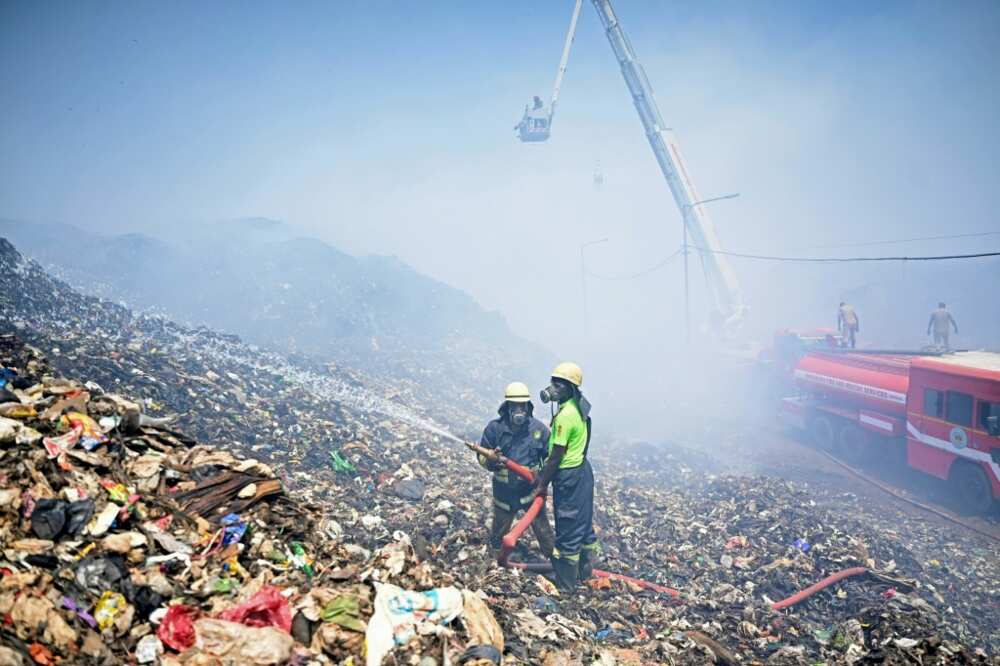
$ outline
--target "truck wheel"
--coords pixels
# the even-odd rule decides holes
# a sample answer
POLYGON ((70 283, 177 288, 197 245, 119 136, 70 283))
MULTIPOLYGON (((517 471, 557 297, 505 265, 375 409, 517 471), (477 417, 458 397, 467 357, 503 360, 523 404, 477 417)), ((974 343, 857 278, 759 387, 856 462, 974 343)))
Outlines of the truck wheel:
POLYGON ((848 423, 841 430, 838 437, 838 444, 837 451, 848 461, 854 463, 859 463, 864 461, 868 457, 870 446, 869 437, 867 433, 859 427, 853 424, 848 423))
POLYGON ((809 430, 813 441, 819 449, 826 451, 831 451, 835 443, 835 431, 830 417, 825 415, 816 415, 811 420, 809 430))
POLYGON ((953 464, 949 477, 953 490, 963 512, 981 514, 989 512, 993 504, 993 497, 991 485, 987 476, 981 467, 964 461, 959 461, 953 464))

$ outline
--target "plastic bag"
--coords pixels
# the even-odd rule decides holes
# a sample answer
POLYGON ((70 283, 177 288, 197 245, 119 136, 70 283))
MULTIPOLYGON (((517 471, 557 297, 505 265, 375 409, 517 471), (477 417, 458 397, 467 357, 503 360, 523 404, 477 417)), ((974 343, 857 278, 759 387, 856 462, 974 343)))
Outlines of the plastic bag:
POLYGON ((67 503, 62 500, 44 499, 37 500, 31 515, 31 530, 39 539, 54 540, 61 534, 66 523, 66 511, 67 503))
POLYGON ((124 596, 118 593, 110 591, 105 591, 100 598, 95 608, 94 617, 99 627, 102 631, 106 630, 113 626, 119 615, 124 611, 128 604, 124 596))
POLYGON ((102 443, 108 442, 108 438, 100 428, 98 424, 90 416, 77 412, 69 412, 61 418, 60 423, 64 425, 68 425, 75 430, 79 430, 80 436, 79 440, 81 445, 88 451, 92 450, 102 443))
POLYGON ((203 652, 221 659, 222 663, 264 665, 285 663, 291 656, 295 640, 288 634, 274 627, 257 627, 211 618, 203 618, 195 621, 195 628, 198 648, 203 652))
POLYGON ((247 523, 242 521, 239 515, 231 512, 222 518, 221 523, 225 527, 222 539, 222 545, 227 546, 237 543, 241 540, 247 529, 247 523))
POLYGON ((404 590, 394 585, 375 582, 377 592, 374 602, 374 613, 368 623, 365 637, 367 649, 366 666, 380 666, 384 657, 397 645, 404 645, 415 635, 417 625, 422 624, 433 634, 436 624, 447 624, 462 613, 463 599, 461 591, 454 587, 437 588, 423 592, 404 590))
POLYGON ((94 513, 95 509, 95 502, 91 499, 85 499, 70 503, 66 510, 67 521, 65 528, 66 534, 73 536, 79 535, 90 520, 94 513))
POLYGON ((360 616, 359 600, 356 596, 343 594, 338 596, 322 608, 321 617, 324 622, 330 622, 357 632, 362 632, 366 631, 366 625, 360 616))
POLYGON ((60 458, 67 451, 74 447, 79 440, 81 432, 81 429, 74 429, 58 437, 47 437, 43 438, 43 445, 50 459, 60 458))
POLYGON ((347 461, 338 451, 330 451, 330 456, 334 470, 338 472, 350 474, 356 474, 357 470, 354 465, 347 461))
POLYGON ((123 579, 128 577, 122 558, 115 556, 94 558, 86 558, 80 561, 76 566, 75 578, 78 585, 93 594, 99 594, 106 590, 113 589, 119 589, 123 579))
POLYGON ((277 587, 265 587, 244 603, 228 609, 219 615, 221 619, 254 627, 277 627, 286 632, 290 632, 292 620, 291 609, 288 601, 277 587))
POLYGON ((75 536, 79 534, 90 519, 94 511, 94 502, 89 499, 71 503, 62 500, 48 499, 38 499, 34 507, 31 516, 31 525, 33 533, 40 538, 50 540, 57 540, 60 535, 67 534, 75 536))
POLYGON ((198 609, 185 605, 177 605, 169 607, 157 631, 157 636, 163 644, 179 652, 186 650, 194 645, 196 640, 194 621, 199 614, 198 609))

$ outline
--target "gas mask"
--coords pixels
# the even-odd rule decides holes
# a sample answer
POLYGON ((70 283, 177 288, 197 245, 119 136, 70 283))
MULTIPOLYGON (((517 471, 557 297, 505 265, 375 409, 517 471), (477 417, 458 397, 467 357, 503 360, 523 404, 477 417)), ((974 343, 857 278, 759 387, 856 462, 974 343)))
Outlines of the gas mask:
POLYGON ((571 394, 571 389, 563 383, 553 381, 549 386, 541 390, 540 394, 540 398, 543 403, 550 403, 548 402, 560 403, 569 398, 571 394))
POLYGON ((508 413, 511 426, 515 429, 520 429, 526 425, 529 417, 527 412, 526 403, 510 403, 508 407, 508 413))

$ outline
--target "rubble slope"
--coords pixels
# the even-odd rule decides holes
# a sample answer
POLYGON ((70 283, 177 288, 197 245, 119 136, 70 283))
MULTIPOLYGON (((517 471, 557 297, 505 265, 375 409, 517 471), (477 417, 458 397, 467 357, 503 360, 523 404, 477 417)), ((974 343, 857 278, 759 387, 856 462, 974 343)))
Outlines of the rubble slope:
MULTIPOLYGON (((245 580, 214 553, 195 578, 168 579, 174 604, 196 607, 203 616, 221 613, 273 585, 302 609, 334 601, 305 594, 309 579, 301 561, 315 567, 316 587, 352 585, 359 621, 370 622, 374 579, 384 578, 412 591, 452 585, 482 593, 503 634, 504 663, 872 663, 999 663, 997 546, 981 537, 863 505, 856 497, 778 479, 709 475, 678 454, 655 447, 614 447, 599 433, 592 446, 597 482, 596 522, 604 546, 603 567, 680 589, 681 599, 638 590, 623 582, 598 581, 574 595, 559 595, 539 576, 499 568, 491 562, 485 526, 489 516, 488 477, 442 428, 471 435, 490 414, 470 413, 458 402, 451 413, 421 411, 416 393, 325 368, 309 368, 208 331, 189 329, 78 295, 5 246, 0 249, 1 324, 41 349, 38 353, 13 344, 3 363, 30 373, 25 357, 57 369, 18 404, 37 404, 39 414, 8 412, 12 431, 30 428, 54 438, 73 431, 62 406, 46 420, 43 412, 74 391, 87 391, 86 412, 96 419, 120 415, 100 396, 115 392, 143 407, 147 418, 177 412, 176 423, 151 422, 139 432, 117 434, 121 422, 107 421, 109 440, 88 453, 71 446, 67 462, 94 478, 81 485, 107 506, 101 479, 123 484, 122 507, 136 494, 151 518, 162 519, 178 497, 212 478, 192 474, 201 465, 226 475, 252 473, 264 480, 226 486, 240 500, 253 499, 269 479, 285 480, 291 496, 271 492, 254 505, 276 513, 251 520, 262 537, 237 540, 236 563, 249 573, 245 580), (782 612, 770 604, 835 572, 860 565, 876 573, 845 580, 782 612), (166 454, 180 476, 148 490, 150 453, 166 454), (286 567, 258 585, 273 549, 283 554, 286 567), (297 538, 305 547, 300 561, 284 553, 297 538), (289 525, 300 506, 308 517, 289 525), (250 483, 256 483, 252 496, 238 497, 250 483), (205 448, 178 431, 194 432, 205 448)), ((26 628, 15 637, 59 654, 82 647, 88 635, 77 610, 60 609, 39 560, 28 561, 26 547, 47 555, 48 544, 25 543, 5 554, 20 586, 37 591, 77 634, 72 642, 56 621, 61 637, 26 628)), ((46 496, 40 473, 55 496, 68 487, 59 458, 15 431, 0 463, 33 462, 4 474, 7 497, 46 496)), ((127 521, 96 540, 55 545, 56 571, 71 564, 92 541, 100 554, 116 546, 143 565, 170 552, 147 534, 144 547, 127 521)), ((323 628, 307 616, 295 645, 318 662, 361 657, 358 637, 323 628)), ((387 659, 389 663, 418 663, 414 655, 456 660, 472 639, 462 626, 451 636, 419 635, 387 659)), ((208 550, 224 516, 210 503, 179 538, 208 550)), ((5 547, 31 537, 23 505, 7 509, 5 547)), ((102 644, 131 654, 152 631, 115 630, 102 644)), ((104 594, 84 589, 73 601, 93 616, 104 594)), ((515 556, 533 557, 527 538, 515 556)))

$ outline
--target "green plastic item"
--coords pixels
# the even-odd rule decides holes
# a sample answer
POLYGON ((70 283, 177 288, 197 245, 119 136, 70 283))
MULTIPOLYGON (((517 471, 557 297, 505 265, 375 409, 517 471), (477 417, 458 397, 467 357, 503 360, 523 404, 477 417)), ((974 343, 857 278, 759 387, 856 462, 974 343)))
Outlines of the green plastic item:
POLYGON ((213 588, 213 592, 218 593, 231 593, 235 587, 233 579, 226 577, 224 578, 218 578, 214 581, 213 588))
POLYGON ((362 633, 366 631, 366 624, 360 617, 359 599, 352 595, 340 595, 327 604, 321 611, 321 617, 324 622, 332 622, 350 630, 362 633))
POLYGON ((277 549, 274 549, 265 554, 266 559, 272 562, 279 564, 283 564, 287 562, 287 559, 284 553, 277 549))
POLYGON ((293 562, 310 578, 314 576, 314 571, 307 559, 305 550, 303 546, 300 542, 291 542, 291 548, 293 555, 293 562))
POLYGON ((332 465, 335 471, 350 474, 357 474, 357 469, 337 451, 335 450, 329 452, 332 460, 332 465))

